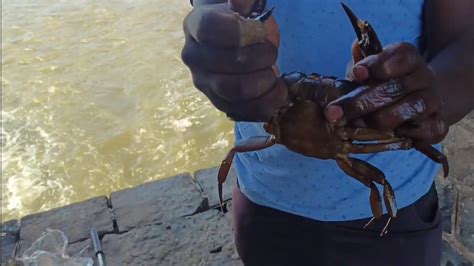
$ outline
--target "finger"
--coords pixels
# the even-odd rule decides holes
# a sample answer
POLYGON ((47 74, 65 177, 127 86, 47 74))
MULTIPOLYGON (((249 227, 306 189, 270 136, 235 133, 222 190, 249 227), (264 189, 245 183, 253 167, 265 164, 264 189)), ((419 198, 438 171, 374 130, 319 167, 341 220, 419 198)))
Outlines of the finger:
POLYGON ((342 119, 351 120, 378 110, 387 105, 391 104, 395 100, 402 97, 402 89, 399 80, 391 80, 391 81, 378 85, 372 85, 358 87, 347 94, 329 103, 326 109, 326 117, 330 122, 335 123, 342 119))
POLYGON ((374 85, 362 86, 353 90, 349 93, 330 103, 327 107, 336 106, 331 108, 341 108, 342 115, 336 116, 328 117, 328 121, 339 121, 343 115, 345 119, 351 120, 371 113, 391 105, 408 94, 431 87, 433 78, 433 74, 429 68, 425 66, 419 68, 414 72, 409 74, 399 79, 389 81, 378 85, 374 85))
POLYGON ((397 136, 411 138, 417 140, 421 143, 434 144, 440 143, 446 136, 449 130, 447 123, 438 115, 435 115, 423 121, 416 124, 405 125, 399 128, 395 131, 397 136))
POLYGON ((193 80, 196 87, 202 91, 210 90, 217 96, 230 103, 239 103, 249 101, 260 97, 274 87, 277 80, 272 68, 268 68, 266 69, 245 74, 234 75, 208 72, 200 70, 193 70, 193 80))
POLYGON ((255 71, 270 67, 275 64, 277 57, 277 48, 269 41, 259 44, 252 45, 241 48, 224 48, 212 47, 198 44, 189 34, 186 34, 186 40, 185 45, 182 51, 182 56, 183 62, 191 68, 205 70, 209 72, 220 73, 246 73, 255 71))
POLYGON ((245 46, 264 42, 267 36, 265 26, 265 24, 257 20, 244 18, 237 13, 231 10, 226 3, 215 5, 203 5, 195 8, 189 13, 184 22, 184 31, 190 34, 198 43, 218 47, 233 48, 245 46))
POLYGON ((382 109, 372 114, 365 120, 369 127, 378 129, 384 131, 391 131, 408 122, 417 122, 428 117, 437 111, 441 104, 438 97, 429 91, 419 91, 409 95, 392 105, 382 109))
MULTIPOLYGON (((361 69, 366 68, 369 74, 368 78, 373 81, 376 80, 387 80, 400 77, 412 73, 424 63, 416 48, 412 45, 408 43, 400 43, 398 44, 392 45, 385 48, 382 53, 375 55, 368 56, 357 63, 354 67, 361 69)), ((366 79, 361 80, 356 76, 356 80, 361 81, 366 79)))
POLYGON ((287 91, 286 86, 282 80, 278 79, 274 87, 265 94, 256 99, 249 101, 238 103, 231 103, 219 97, 211 90, 205 90, 203 91, 211 101, 214 106, 227 114, 227 116, 236 121, 265 122, 269 121, 274 112, 284 104, 287 96, 287 91))

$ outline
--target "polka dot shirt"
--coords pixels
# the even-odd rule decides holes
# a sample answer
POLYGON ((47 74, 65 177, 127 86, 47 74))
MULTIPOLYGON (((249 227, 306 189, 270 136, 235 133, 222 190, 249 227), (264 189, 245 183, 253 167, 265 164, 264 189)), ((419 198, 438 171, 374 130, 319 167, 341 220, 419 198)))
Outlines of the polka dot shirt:
MULTIPOLYGON (((302 216, 324 221, 343 221, 372 217, 369 202, 369 189, 358 181, 344 174, 333 160, 320 160, 304 156, 290 151, 280 144, 264 150, 238 154, 235 160, 241 190, 249 199, 258 204, 302 216)), ((281 43, 278 62, 281 72, 299 71, 309 73, 315 72, 344 78, 347 64, 351 61, 350 47, 356 37, 349 21, 338 1, 328 0, 317 1, 309 0, 268 0, 268 7, 275 7, 274 14, 281 29, 281 43)), ((370 163, 383 171, 395 191, 398 209, 413 203, 428 192, 440 167, 418 151, 410 150, 353 156, 370 163)), ((368 0, 362 1, 348 0, 344 2, 362 19, 368 20, 377 32, 384 45, 404 41, 416 44, 420 34, 422 1, 416 0, 368 0)), ((235 128, 236 144, 251 137, 268 135, 263 129, 261 123, 238 122, 235 128)))

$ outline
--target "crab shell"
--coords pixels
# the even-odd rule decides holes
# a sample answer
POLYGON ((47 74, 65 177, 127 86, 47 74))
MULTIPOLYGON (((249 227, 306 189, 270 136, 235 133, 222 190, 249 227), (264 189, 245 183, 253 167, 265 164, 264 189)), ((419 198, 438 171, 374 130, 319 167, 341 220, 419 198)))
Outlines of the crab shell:
POLYGON ((284 145, 290 150, 311 157, 322 159, 334 159, 339 154, 349 152, 345 141, 335 134, 335 129, 333 125, 328 123, 324 115, 324 109, 327 104, 341 96, 356 86, 354 83, 344 80, 337 80, 332 77, 324 77, 318 74, 312 74, 307 76, 303 73, 295 72, 281 76, 288 85, 288 98, 287 103, 276 112, 270 121, 264 124, 264 128, 267 132, 275 137, 276 143, 284 145))

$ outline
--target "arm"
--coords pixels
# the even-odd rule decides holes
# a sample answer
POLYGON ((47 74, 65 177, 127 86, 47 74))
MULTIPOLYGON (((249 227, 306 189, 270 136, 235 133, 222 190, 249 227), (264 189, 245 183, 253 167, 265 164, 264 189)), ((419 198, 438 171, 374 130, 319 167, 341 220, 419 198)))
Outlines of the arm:
POLYGON ((474 108, 474 66, 474 38, 472 28, 474 24, 473 19, 474 9, 472 0, 427 0, 426 4, 425 29, 427 45, 428 62, 421 56, 413 45, 405 43, 394 44, 387 47, 380 54, 367 57, 356 64, 353 69, 353 75, 355 79, 361 82, 369 80, 383 83, 392 80, 396 80, 398 85, 387 91, 383 86, 373 86, 366 90, 359 90, 333 102, 328 106, 332 111, 326 114, 328 120, 337 122, 344 118, 350 121, 359 118, 363 119, 369 127, 385 130, 395 130, 397 135, 414 139, 419 144, 434 144, 442 141, 447 133, 449 126, 456 122, 474 108))

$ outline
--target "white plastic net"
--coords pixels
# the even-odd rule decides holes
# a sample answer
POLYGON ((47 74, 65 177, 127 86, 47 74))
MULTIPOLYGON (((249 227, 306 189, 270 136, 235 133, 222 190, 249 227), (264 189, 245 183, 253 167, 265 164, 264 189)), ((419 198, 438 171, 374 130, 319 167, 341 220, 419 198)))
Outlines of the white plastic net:
POLYGON ((93 266, 93 261, 91 258, 83 257, 69 257, 66 251, 68 245, 68 241, 67 237, 61 230, 46 229, 48 230, 32 244, 30 248, 26 250, 18 260, 22 262, 27 266, 46 266, 44 265, 53 266, 93 266))

